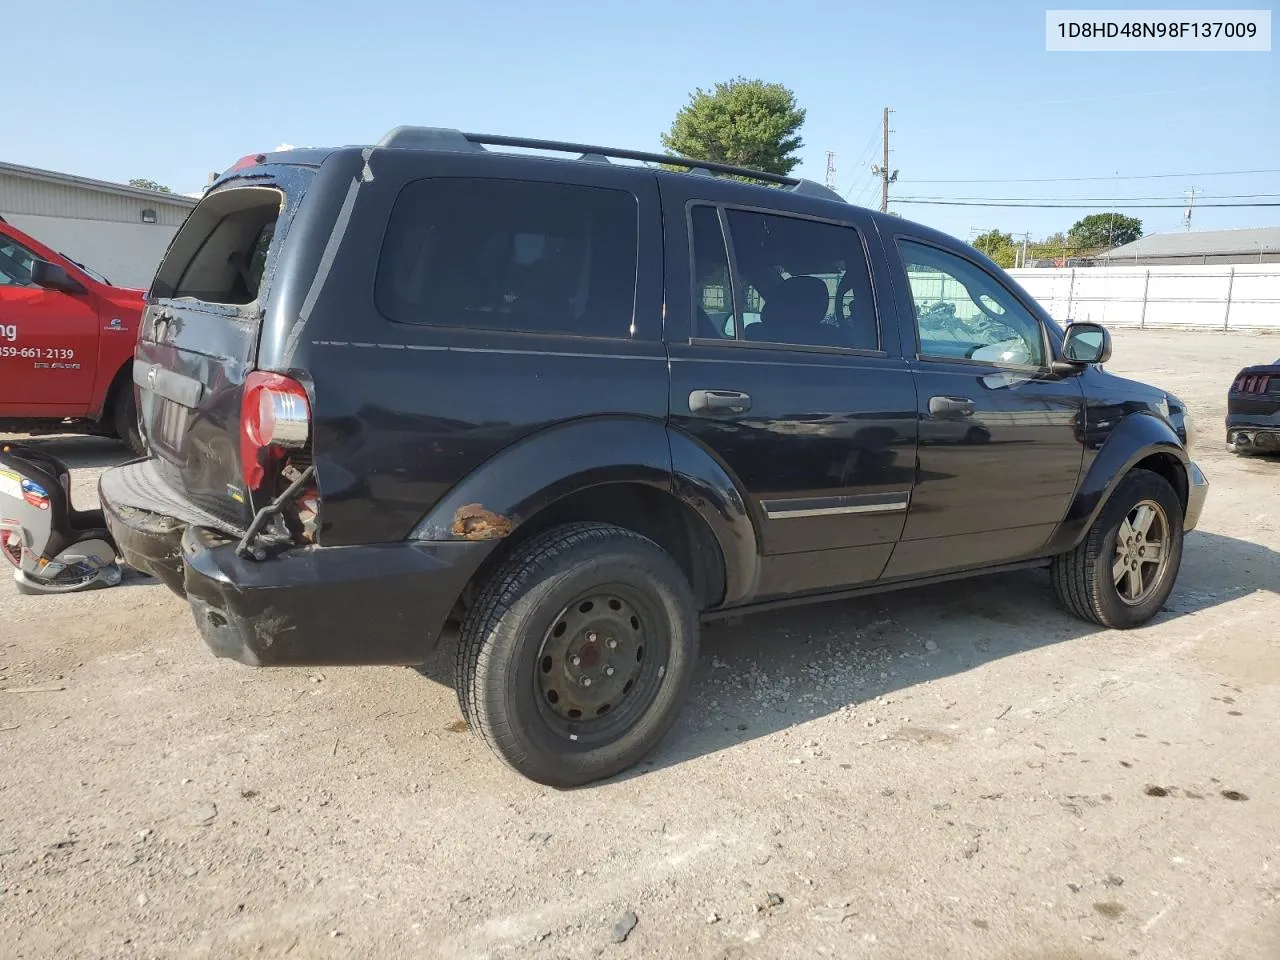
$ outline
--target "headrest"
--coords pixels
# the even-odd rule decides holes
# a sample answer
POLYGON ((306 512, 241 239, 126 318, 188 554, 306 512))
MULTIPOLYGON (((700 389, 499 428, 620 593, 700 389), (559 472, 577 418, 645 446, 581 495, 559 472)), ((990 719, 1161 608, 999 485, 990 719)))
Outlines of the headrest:
POLYGON ((791 324, 817 324, 825 317, 828 309, 830 294, 826 283, 817 277, 802 275, 787 278, 772 293, 765 303, 760 319, 791 324))

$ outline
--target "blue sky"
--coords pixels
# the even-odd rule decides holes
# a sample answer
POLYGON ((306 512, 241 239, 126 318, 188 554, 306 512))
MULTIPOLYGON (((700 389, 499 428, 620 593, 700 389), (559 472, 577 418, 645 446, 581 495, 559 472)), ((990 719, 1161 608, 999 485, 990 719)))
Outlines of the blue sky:
MULTIPOLYGON (((247 153, 276 147, 370 142, 401 122, 652 149, 692 90, 742 74, 787 84, 807 109, 801 174, 822 180, 828 149, 835 150, 839 187, 867 203, 878 203, 867 168, 876 159, 881 108, 893 106, 892 165, 901 171, 895 195, 1023 197, 1177 197, 1192 186, 1207 194, 1280 193, 1280 174, 1055 183, 925 184, 913 180, 1078 177, 1280 168, 1280 53, 1046 53, 1043 4, 764 2, 760 0, 653 0, 638 4, 560 0, 451 3, 378 0, 196 5, 134 0, 128 6, 70 0, 58 6, 56 29, 41 42, 5 44, 6 73, 18 86, 0 118, 0 159, 110 180, 149 177, 185 193, 247 153)), ((1089 210, 1020 210, 904 205, 893 209, 967 239, 972 229, 992 227, 1038 235, 1064 228, 1089 210)), ((1196 228, 1278 224, 1280 209, 1199 210, 1196 228)), ((1150 231, 1179 229, 1180 209, 1135 211, 1150 231)))

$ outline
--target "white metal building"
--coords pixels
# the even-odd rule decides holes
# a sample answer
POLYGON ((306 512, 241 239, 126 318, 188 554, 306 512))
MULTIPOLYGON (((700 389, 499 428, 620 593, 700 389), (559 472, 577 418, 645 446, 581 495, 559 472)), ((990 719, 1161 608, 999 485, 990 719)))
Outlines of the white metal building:
POLYGON ((1145 265, 1159 266, 1184 264, 1217 265, 1270 263, 1280 262, 1280 227, 1269 227, 1177 232, 1152 234, 1097 255, 1094 259, 1098 266, 1145 265))
POLYGON ((116 286, 148 287, 172 237, 197 201, 193 198, 0 162, 0 214, 15 227, 103 276, 116 286))

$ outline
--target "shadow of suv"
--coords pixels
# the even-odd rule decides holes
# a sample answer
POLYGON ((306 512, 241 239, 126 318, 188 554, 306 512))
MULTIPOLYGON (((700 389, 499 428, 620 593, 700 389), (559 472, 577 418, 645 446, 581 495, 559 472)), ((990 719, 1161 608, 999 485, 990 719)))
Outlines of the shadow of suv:
POLYGON ((1134 627, 1158 612, 1177 576, 1185 532, 1196 525, 1208 484, 1188 455, 1184 405, 1161 390, 1104 373, 1111 338, 1100 325, 1059 326, 1006 274, 970 246, 928 228, 849 205, 818 184, 723 165, 591 146, 399 127, 373 146, 249 156, 217 179, 174 240, 150 290, 133 372, 149 457, 105 472, 100 495, 124 558, 185 596, 213 653, 253 665, 423 663, 448 622, 461 624, 456 687, 466 721, 516 771, 556 787, 586 783, 627 769, 654 748, 679 713, 698 653, 699 622, 771 607, 1048 564, 1059 600, 1080 618, 1114 627, 1134 627), (686 164, 684 173, 614 160, 686 164))

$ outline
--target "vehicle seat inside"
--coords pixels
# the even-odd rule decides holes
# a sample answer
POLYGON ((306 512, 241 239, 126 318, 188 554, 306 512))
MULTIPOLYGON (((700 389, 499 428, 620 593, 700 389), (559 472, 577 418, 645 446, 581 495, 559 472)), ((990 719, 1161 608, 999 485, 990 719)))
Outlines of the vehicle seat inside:
POLYGON ((830 298, 827 284, 817 277, 802 275, 786 278, 773 290, 761 309, 760 321, 746 327, 744 334, 748 340, 778 343, 820 345, 835 345, 835 330, 826 328, 823 322, 827 314, 830 298))

